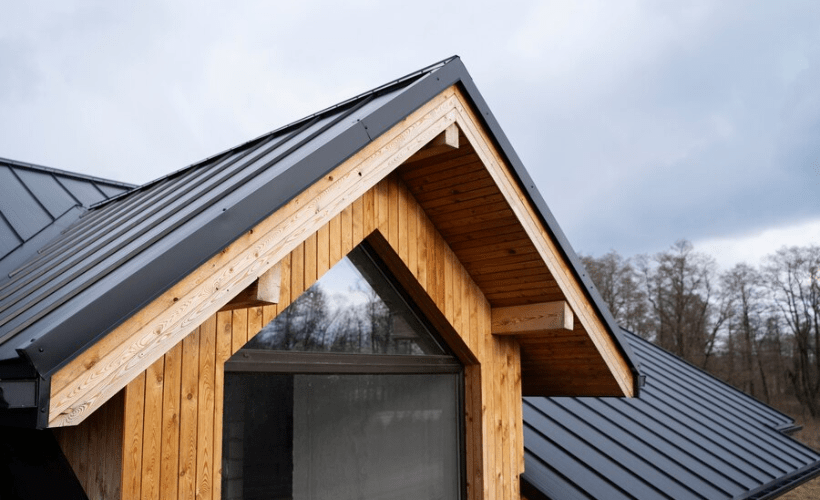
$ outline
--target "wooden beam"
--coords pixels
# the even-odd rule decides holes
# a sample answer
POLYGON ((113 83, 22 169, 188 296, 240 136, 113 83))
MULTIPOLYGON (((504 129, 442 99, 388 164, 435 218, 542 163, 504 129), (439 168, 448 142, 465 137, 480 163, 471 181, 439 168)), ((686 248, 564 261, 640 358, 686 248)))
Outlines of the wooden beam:
POLYGON ((444 131, 435 137, 406 161, 411 162, 432 157, 444 153, 449 152, 459 147, 459 130, 457 125, 454 123, 447 127, 444 131))
POLYGON ((573 330, 574 317, 571 309, 566 301, 551 302, 505 307, 497 307, 492 309, 492 315, 491 332, 495 335, 511 335, 535 333, 557 330, 573 330))
POLYGON ((267 305, 278 304, 279 300, 281 284, 281 267, 279 262, 270 269, 264 273, 223 307, 220 311, 263 306, 267 305))

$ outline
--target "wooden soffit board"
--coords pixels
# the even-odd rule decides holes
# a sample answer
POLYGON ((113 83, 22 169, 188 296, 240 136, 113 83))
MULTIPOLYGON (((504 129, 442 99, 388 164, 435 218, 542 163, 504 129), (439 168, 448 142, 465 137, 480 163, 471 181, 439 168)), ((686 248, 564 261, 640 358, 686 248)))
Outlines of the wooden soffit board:
POLYGON ((410 158, 399 171, 404 182, 484 294, 494 311, 500 314, 522 306, 563 303, 568 306, 574 321, 562 324, 558 332, 547 326, 537 333, 523 331, 516 335, 522 351, 522 382, 525 395, 558 396, 633 396, 634 382, 629 363, 586 295, 581 284, 516 180, 511 168, 504 161, 464 96, 458 91, 457 123, 461 133, 458 150, 443 151, 435 156, 418 154, 410 158))
MULTIPOLYGON (((493 306, 566 300, 575 316, 574 330, 594 346, 583 353, 609 382, 607 395, 631 395, 633 386, 629 367, 558 250, 477 119, 463 94, 454 86, 440 93, 272 214, 58 371, 51 379, 49 427, 77 425, 218 310, 222 308, 343 209, 407 161, 402 173, 412 190, 414 165, 426 158, 438 161, 452 155, 452 163, 467 161, 477 178, 471 186, 485 190, 493 201, 483 207, 465 208, 460 199, 413 193, 493 306), (464 225, 448 211, 455 205, 460 216, 474 211, 471 221, 475 227, 496 228, 494 240, 472 245, 473 235, 463 236, 464 225), (516 261, 509 267, 501 257, 510 251, 509 241, 518 246, 516 261), (453 148, 454 123, 460 132, 458 149, 453 148), (426 152, 421 150, 436 139, 426 152)), ((523 371, 525 394, 529 383, 542 380, 541 388, 549 386, 535 369, 523 371)), ((588 367, 577 366, 560 376, 584 375, 578 381, 589 380, 588 367)), ((534 359, 534 366, 548 367, 550 360, 537 354, 528 357, 522 350, 522 359, 534 359)), ((438 166, 445 177, 453 163, 438 166)), ((586 384, 577 382, 574 387, 582 392, 586 384)))

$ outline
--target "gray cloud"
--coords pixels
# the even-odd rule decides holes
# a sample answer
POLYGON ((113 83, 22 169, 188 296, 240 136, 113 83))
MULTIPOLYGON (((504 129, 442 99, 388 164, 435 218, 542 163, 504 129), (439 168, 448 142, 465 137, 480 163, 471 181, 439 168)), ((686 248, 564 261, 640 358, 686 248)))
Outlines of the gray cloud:
POLYGON ((423 1, 390 5, 363 0, 343 3, 239 4, 145 2, 124 6, 100 2, 56 2, 35 7, 19 2, 0 22, 0 84, 0 155, 132 182, 144 182, 232 146, 371 87, 452 54, 459 53, 576 249, 598 254, 613 247, 625 253, 657 251, 680 237, 700 239, 747 233, 761 228, 820 218, 816 194, 820 185, 820 67, 820 11, 814 3, 764 4, 725 2, 473 2, 468 7, 423 1))

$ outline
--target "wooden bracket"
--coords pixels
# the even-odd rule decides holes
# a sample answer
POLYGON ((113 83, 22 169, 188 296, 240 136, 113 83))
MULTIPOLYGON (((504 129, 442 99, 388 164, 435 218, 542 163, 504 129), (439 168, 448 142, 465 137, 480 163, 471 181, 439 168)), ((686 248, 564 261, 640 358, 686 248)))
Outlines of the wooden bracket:
POLYGON ((281 264, 277 263, 241 292, 223 307, 221 311, 275 304, 279 303, 279 297, 281 285, 281 264))
POLYGON ((566 301, 552 302, 515 306, 492 308, 491 332, 496 335, 514 335, 536 333, 554 330, 573 330, 574 316, 571 309, 566 301))
POLYGON ((454 123, 447 127, 444 131, 435 137, 407 160, 408 163, 438 155, 459 148, 459 130, 457 125, 454 123))

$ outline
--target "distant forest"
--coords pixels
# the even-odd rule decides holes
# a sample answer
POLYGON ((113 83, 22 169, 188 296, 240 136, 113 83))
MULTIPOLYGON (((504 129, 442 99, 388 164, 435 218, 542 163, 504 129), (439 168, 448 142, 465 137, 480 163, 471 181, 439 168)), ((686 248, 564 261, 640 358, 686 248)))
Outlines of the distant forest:
POLYGON ((761 400, 791 415, 816 420, 820 419, 820 246, 785 247, 766 257, 758 267, 740 263, 727 270, 719 271, 713 258, 694 249, 690 242, 681 239, 666 251, 655 254, 625 257, 613 250, 601 257, 580 256, 601 295, 620 325, 761 400))

